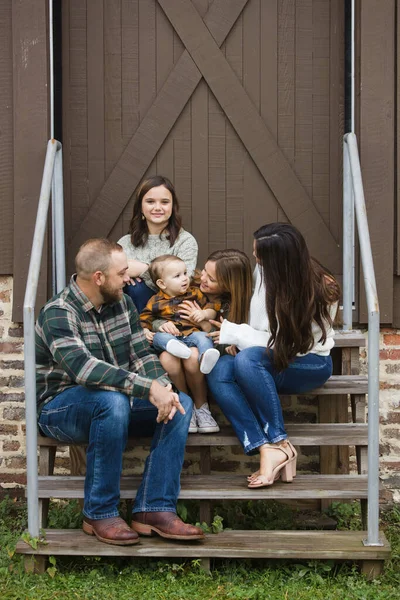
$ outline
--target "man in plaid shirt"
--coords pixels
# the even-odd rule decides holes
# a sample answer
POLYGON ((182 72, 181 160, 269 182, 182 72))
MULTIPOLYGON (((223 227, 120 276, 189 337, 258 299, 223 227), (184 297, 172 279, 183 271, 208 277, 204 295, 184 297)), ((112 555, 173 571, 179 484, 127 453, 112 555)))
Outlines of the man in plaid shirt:
POLYGON ((43 434, 66 443, 88 443, 85 488, 83 531, 104 542, 117 545, 130 545, 138 542, 138 534, 151 535, 153 531, 166 538, 190 540, 203 538, 202 530, 182 522, 176 515, 176 504, 180 486, 180 477, 193 402, 188 396, 174 390, 155 353, 146 340, 139 322, 138 314, 131 300, 122 290, 129 280, 127 259, 120 245, 105 239, 91 239, 81 246, 76 258, 76 273, 63 291, 48 302, 41 311, 36 327, 37 390, 39 427, 43 434), (131 527, 119 517, 118 509, 123 452, 129 435, 144 435, 152 433, 153 439, 142 481, 136 496, 131 527))

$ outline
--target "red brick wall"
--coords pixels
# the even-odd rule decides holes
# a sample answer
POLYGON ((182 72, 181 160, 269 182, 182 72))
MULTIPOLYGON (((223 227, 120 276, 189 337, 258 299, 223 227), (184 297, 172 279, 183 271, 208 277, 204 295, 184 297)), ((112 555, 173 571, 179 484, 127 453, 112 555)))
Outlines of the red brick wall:
MULTIPOLYGON (((24 391, 23 336, 22 326, 11 322, 12 277, 0 276, 0 494, 10 489, 22 492, 26 481, 26 469, 24 426, 24 391)), ((381 412, 381 475, 384 485, 383 500, 400 500, 400 331, 384 328, 381 333, 380 394, 381 412)), ((214 449, 212 465, 216 471, 223 471, 227 469, 246 472, 256 464, 257 458, 246 458, 239 447, 230 449, 214 449)), ((293 397, 286 397, 282 399, 286 421, 291 422, 312 422, 316 420, 317 410, 315 399, 306 397, 299 402, 293 397)), ((143 466, 143 459, 147 453, 147 449, 136 449, 125 456, 124 467, 128 473, 141 473, 143 466)), ((318 457, 313 448, 303 447, 300 457, 300 468, 310 471, 318 470, 318 457)), ((69 466, 68 452, 66 448, 60 450, 56 464, 58 473, 66 472, 69 466)), ((197 455, 195 449, 188 449, 184 467, 193 472, 198 472, 197 455)), ((367 355, 364 348, 361 352, 362 370, 367 371, 367 355)))
POLYGON ((381 439, 380 448, 381 476, 385 489, 393 491, 393 500, 400 503, 400 332, 392 329, 382 329, 381 334, 380 367, 380 433, 381 439))
POLYGON ((12 323, 11 319, 12 293, 12 277, 0 276, 0 283, 0 475, 1 489, 5 490, 23 486, 26 481, 26 466, 24 432, 24 419, 25 415, 24 398, 23 330, 21 325, 12 323))

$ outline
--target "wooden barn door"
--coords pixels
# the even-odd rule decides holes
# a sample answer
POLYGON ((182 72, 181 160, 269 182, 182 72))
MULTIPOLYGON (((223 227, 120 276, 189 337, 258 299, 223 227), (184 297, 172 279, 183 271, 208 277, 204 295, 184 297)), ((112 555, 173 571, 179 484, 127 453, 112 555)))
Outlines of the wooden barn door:
POLYGON ((279 220, 292 222, 304 233, 312 253, 338 274, 340 270, 341 173, 343 24, 341 0, 87 0, 68 0, 63 3, 63 84, 65 172, 69 253, 70 262, 80 244, 89 237, 108 236, 117 239, 128 231, 134 190, 145 175, 159 173, 170 177, 177 189, 185 228, 192 232, 200 244, 199 265, 215 248, 236 247, 251 253, 252 232, 263 223, 279 220))

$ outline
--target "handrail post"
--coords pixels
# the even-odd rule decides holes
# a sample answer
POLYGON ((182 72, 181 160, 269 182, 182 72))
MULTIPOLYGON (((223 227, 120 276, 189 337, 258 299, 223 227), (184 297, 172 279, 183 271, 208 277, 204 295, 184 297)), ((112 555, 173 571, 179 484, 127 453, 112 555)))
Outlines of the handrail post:
POLYGON ((60 147, 56 153, 54 171, 54 184, 53 188, 55 196, 53 204, 54 216, 54 235, 56 267, 56 285, 55 292, 58 293, 63 290, 66 284, 65 248, 64 219, 64 208, 63 185, 62 147, 60 147))
POLYGON ((379 538, 379 349, 380 327, 380 316, 379 311, 371 312, 369 319, 368 340, 368 534, 367 539, 364 543, 369 546, 382 546, 383 544, 379 538))
POLYGON ((34 314, 40 267, 43 249, 50 198, 50 194, 56 154, 57 150, 61 148, 60 143, 53 139, 48 142, 40 193, 35 227, 23 308, 24 332, 25 343, 24 347, 25 381, 27 474, 28 520, 28 529, 31 536, 35 538, 39 537, 38 475, 37 448, 37 415, 36 382, 35 337, 35 323, 34 314))
POLYGON ((38 468, 37 455, 37 427, 36 404, 36 380, 35 357, 35 328, 34 307, 24 306, 23 312, 24 328, 24 360, 25 382, 25 397, 26 439, 27 475, 28 528, 30 535, 35 538, 39 538, 39 516, 38 493, 38 477, 37 472, 38 468))
POLYGON ((345 135, 348 147, 354 194, 354 202, 358 233, 368 312, 368 537, 363 543, 368 546, 379 546, 383 545, 379 538, 379 332, 380 318, 379 307, 367 217, 361 171, 356 136, 352 133, 345 135))
POLYGON ((351 176, 349 153, 346 136, 344 136, 343 145, 343 330, 348 331, 352 330, 352 308, 353 286, 353 250, 354 228, 354 197, 351 176))

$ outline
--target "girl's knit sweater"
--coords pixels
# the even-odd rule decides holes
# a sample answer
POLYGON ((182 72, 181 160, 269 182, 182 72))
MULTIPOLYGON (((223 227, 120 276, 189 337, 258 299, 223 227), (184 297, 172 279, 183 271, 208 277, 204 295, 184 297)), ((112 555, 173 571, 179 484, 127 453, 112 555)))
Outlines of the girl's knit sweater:
MULTIPOLYGON (((119 239, 118 242, 124 250, 128 259, 135 259, 144 263, 148 264, 157 257, 166 254, 177 256, 185 262, 187 268, 188 276, 191 277, 196 266, 197 261, 198 247, 196 240, 191 234, 182 228, 173 245, 171 246, 166 234, 156 235, 153 234, 149 235, 145 245, 140 247, 134 247, 131 242, 131 236, 128 234, 119 239)), ((147 268, 140 276, 151 289, 158 291, 157 287, 152 281, 147 268)))
MULTIPOLYGON (((271 334, 270 330, 265 301, 265 288, 262 276, 261 268, 257 265, 254 273, 255 279, 255 285, 253 294, 250 305, 249 324, 237 324, 224 320, 221 327, 220 334, 220 344, 236 345, 239 350, 254 346, 260 346, 267 347, 268 342, 271 334)), ((314 346, 307 352, 323 356, 328 356, 334 344, 334 329, 326 322, 326 339, 325 343, 320 342, 322 332, 317 323, 313 322, 312 327, 312 331, 314 339, 314 346)), ((337 303, 330 305, 329 311, 333 320, 337 310, 337 303)))

